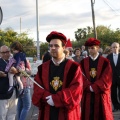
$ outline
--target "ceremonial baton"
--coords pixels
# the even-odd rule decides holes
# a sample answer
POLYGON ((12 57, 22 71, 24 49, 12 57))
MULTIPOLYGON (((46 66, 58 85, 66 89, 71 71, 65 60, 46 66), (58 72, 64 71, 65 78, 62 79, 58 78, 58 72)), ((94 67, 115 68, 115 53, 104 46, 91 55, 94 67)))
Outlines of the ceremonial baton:
POLYGON ((20 72, 28 78, 33 82, 39 87, 43 89, 44 89, 44 88, 31 78, 26 72, 19 68, 18 67, 19 71, 20 72))
POLYGON ((86 78, 87 81, 88 79, 82 71, 82 75, 86 78))

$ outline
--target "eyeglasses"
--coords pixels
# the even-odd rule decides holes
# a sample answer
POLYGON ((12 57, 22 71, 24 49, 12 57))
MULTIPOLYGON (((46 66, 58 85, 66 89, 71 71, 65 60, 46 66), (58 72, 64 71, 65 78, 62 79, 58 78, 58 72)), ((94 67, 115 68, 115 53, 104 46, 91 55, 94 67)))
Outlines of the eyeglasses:
POLYGON ((114 47, 111 48, 120 48, 116 46, 114 47))
POLYGON ((11 51, 3 51, 5 52, 0 52, 2 54, 6 54, 10 52, 11 51))

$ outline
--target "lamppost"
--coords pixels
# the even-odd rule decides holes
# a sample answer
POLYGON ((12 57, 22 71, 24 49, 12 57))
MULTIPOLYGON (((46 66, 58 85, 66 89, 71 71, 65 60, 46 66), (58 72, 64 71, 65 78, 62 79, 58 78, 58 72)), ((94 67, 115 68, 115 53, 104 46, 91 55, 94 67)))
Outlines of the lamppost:
MULTIPOLYGON (((34 46, 37 48, 39 45, 39 49, 42 42, 40 40, 38 44, 38 41, 34 41, 34 46)), ((40 59, 39 60, 38 57, 40 58, 40 56, 39 55, 41 54, 38 55, 38 52, 37 54, 37 58, 39 61, 40 59)), ((40 50, 39 52, 40 53, 40 50)))
POLYGON ((91 4, 92 14, 93 25, 94 31, 94 38, 97 38, 96 29, 95 25, 95 21, 94 8, 95 0, 94 1, 93 3, 93 0, 91 0, 91 4))
POLYGON ((40 52, 39 39, 39 14, 38 10, 39 12, 38 7, 38 0, 36 0, 36 21, 37 33, 37 57, 39 61, 40 57, 40 52))

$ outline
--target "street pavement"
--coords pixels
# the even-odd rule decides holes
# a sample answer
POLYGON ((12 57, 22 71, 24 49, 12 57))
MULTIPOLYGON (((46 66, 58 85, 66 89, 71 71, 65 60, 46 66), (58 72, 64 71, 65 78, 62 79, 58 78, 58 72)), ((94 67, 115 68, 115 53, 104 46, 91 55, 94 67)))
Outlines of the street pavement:
MULTIPOLYGON (((32 104, 31 108, 29 112, 26 120, 38 120, 38 108, 36 107, 32 104)), ((113 112, 114 120, 120 120, 120 111, 116 111, 118 112, 113 112)), ((33 92, 31 89, 31 97, 33 92)))
MULTIPOLYGON (((32 104, 31 107, 30 111, 29 112, 26 120, 38 120, 38 108, 32 104)), ((120 111, 116 111, 118 112, 113 112, 114 120, 120 120, 120 111)), ((31 97, 33 93, 33 89, 31 89, 31 97)))
POLYGON ((120 111, 116 112, 113 113, 114 117, 114 120, 120 120, 120 111))
MULTIPOLYGON (((28 116, 26 120, 38 120, 38 108, 33 105, 32 106, 29 112, 28 116)), ((116 112, 113 113, 114 117, 114 120, 120 120, 120 111, 116 112)))
POLYGON ((33 105, 32 104, 30 111, 29 112, 26 120, 38 120, 38 108, 33 105))
MULTIPOLYGON (((32 106, 29 112, 28 116, 26 120, 38 120, 38 108, 33 105, 32 106)), ((120 111, 116 112, 113 113, 114 117, 114 120, 120 120, 120 111)))

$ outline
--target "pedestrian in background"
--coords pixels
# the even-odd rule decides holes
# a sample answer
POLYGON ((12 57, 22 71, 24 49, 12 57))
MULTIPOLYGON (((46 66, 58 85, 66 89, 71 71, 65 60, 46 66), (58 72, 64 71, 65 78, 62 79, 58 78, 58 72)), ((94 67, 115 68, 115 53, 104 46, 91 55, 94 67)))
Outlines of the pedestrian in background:
POLYGON ((51 60, 51 56, 50 51, 48 46, 48 51, 44 53, 46 54, 43 55, 43 63, 49 60, 51 60))
MULTIPOLYGON (((26 76, 25 75, 21 75, 21 80, 23 84, 24 92, 23 96, 18 98, 17 113, 17 120, 26 120, 28 113, 31 107, 31 89, 33 85, 31 84, 33 84, 31 80, 26 76)), ((26 71, 25 72, 29 75, 31 75, 31 68, 29 60, 27 60, 26 69, 26 71)))
POLYGON ((9 82, 9 87, 8 92, 9 92, 13 89, 14 85, 13 87, 13 80, 14 82, 13 77, 15 77, 19 85, 20 90, 19 92, 19 96, 22 96, 24 93, 23 85, 20 78, 20 73, 21 75, 20 71, 22 71, 20 70, 25 71, 26 65, 26 55, 23 51, 23 48, 21 43, 17 41, 16 41, 12 43, 10 48, 11 48, 12 53, 13 51, 13 56, 14 57, 10 58, 9 62, 6 67, 5 71, 8 72, 9 82), (13 69, 14 69, 15 67, 18 72, 17 74, 11 74, 9 71, 13 69))
MULTIPOLYGON (((0 47, 0 55, 1 53, 0 57, 1 55, 0 62, 0 120, 15 120, 16 112, 17 104, 16 91, 14 87, 13 86, 14 90, 13 88, 12 91, 8 93, 9 85, 9 79, 7 73, 5 73, 5 69, 7 64, 9 61, 10 53, 10 49, 6 46, 4 45, 0 47)), ((10 71, 10 73, 15 74, 18 72, 14 69, 10 71)))
POLYGON ((75 48, 74 53, 75 56, 73 58, 74 61, 78 63, 80 63, 80 62, 83 58, 81 55, 80 57, 81 53, 81 49, 79 48, 75 48))
POLYGON ((110 62, 112 69, 112 76, 113 74, 112 80, 111 95, 113 106, 114 107, 113 111, 115 112, 119 110, 120 110, 120 101, 119 103, 120 97, 120 55, 119 50, 120 48, 119 43, 115 42, 114 43, 113 42, 111 46, 112 50, 112 51, 113 52, 106 57, 110 60, 110 62))

